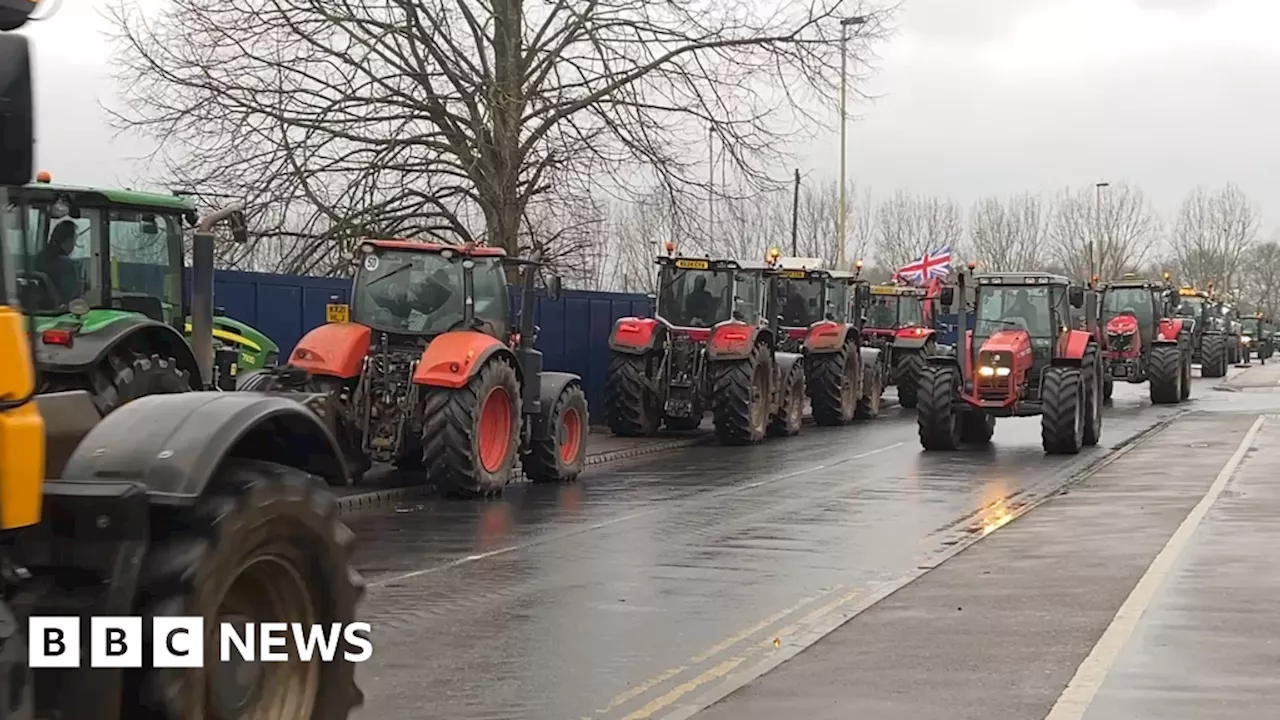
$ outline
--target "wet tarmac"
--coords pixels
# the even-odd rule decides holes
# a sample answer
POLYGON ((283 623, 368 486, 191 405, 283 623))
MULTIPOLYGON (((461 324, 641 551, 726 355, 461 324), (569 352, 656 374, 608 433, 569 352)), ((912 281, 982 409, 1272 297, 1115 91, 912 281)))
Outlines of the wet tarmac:
POLYGON ((894 409, 878 420, 843 428, 806 427, 800 436, 750 448, 693 447, 595 467, 575 486, 516 486, 500 500, 485 502, 431 500, 349 521, 359 540, 358 565, 371 586, 361 614, 374 626, 375 656, 358 671, 367 699, 360 718, 536 719, 665 717, 716 687, 726 691, 809 645, 857 611, 936 565, 959 546, 1000 526, 1026 505, 1056 493, 1069 480, 1139 434, 1190 409, 1240 401, 1247 394, 1212 391, 1214 381, 1196 379, 1192 404, 1151 407, 1142 386, 1117 386, 1115 403, 1106 413, 1102 445, 1073 457, 1048 457, 1041 451, 1038 418, 1000 420, 991 449, 927 454, 920 452, 913 413, 894 409))

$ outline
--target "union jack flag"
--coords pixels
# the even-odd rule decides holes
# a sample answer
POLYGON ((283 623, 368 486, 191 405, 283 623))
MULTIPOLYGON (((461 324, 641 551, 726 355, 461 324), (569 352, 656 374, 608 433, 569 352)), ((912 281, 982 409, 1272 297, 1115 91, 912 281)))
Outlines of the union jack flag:
POLYGON ((916 285, 923 285, 928 281, 935 278, 944 278, 950 273, 951 253, 951 246, 945 246, 933 252, 926 252, 919 258, 898 269, 894 275, 894 279, 904 279, 916 285))

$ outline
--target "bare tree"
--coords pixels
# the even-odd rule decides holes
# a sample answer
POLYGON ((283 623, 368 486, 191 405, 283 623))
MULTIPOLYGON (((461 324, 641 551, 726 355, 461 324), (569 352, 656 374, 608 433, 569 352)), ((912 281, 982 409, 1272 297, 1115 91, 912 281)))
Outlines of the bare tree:
POLYGON ((1202 287, 1213 281, 1220 289, 1235 289, 1243 279, 1244 262, 1258 233, 1260 218, 1256 205, 1235 185, 1229 184, 1220 190, 1211 192, 1199 187, 1193 190, 1182 203, 1172 237, 1172 246, 1180 280, 1202 287))
POLYGON ((1274 319, 1280 311, 1280 230, 1272 233, 1272 239, 1254 246, 1248 250, 1243 275, 1243 297, 1254 309, 1262 311, 1274 319))
POLYGON ((536 198, 573 198, 607 192, 626 197, 635 187, 659 187, 677 208, 705 195, 703 156, 708 127, 738 176, 758 188, 773 187, 783 140, 812 125, 806 106, 814 96, 830 97, 839 67, 840 16, 869 15, 850 43, 857 69, 866 70, 872 42, 884 36, 891 8, 863 7, 858 0, 820 0, 769 7, 750 2, 706 3, 630 0, 530 3, 518 0, 176 0, 153 22, 146 22, 123 0, 111 12, 118 41, 117 70, 127 103, 116 122, 162 142, 172 175, 191 189, 246 197, 260 238, 294 244, 286 271, 307 271, 344 256, 358 237, 373 234, 483 240, 519 254, 560 233, 522 232, 536 198))
POLYGON ((1114 183, 1099 194, 1092 184, 1075 190, 1064 190, 1056 197, 1048 230, 1050 253, 1049 261, 1073 277, 1087 279, 1092 268, 1102 279, 1116 278, 1126 272, 1142 271, 1151 259, 1163 231, 1164 224, 1141 189, 1122 183, 1114 183))
POLYGON ((948 246, 952 249, 953 262, 958 261, 963 251, 961 247, 964 231, 962 210, 954 202, 930 196, 918 196, 900 189, 888 200, 878 205, 875 212, 875 259, 878 267, 892 271, 927 253, 948 246))
POLYGON ((1041 198, 1028 194, 1021 194, 1005 200, 997 197, 989 197, 978 201, 971 212, 969 220, 969 237, 974 258, 984 269, 996 272, 1043 269, 1047 256, 1045 245, 1047 235, 1049 215, 1041 198))

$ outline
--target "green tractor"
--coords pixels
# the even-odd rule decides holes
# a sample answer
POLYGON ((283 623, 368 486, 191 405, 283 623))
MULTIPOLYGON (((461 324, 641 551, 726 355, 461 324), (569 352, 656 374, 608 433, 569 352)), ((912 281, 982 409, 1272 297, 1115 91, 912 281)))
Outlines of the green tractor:
POLYGON ((1242 332, 1247 346, 1252 353, 1256 355, 1263 365, 1275 353, 1274 324, 1261 312, 1257 312, 1254 316, 1243 318, 1242 323, 1242 332))
MULTIPOLYGON (((187 199, 174 195, 51 184, 48 173, 39 173, 36 183, 9 189, 10 227, 18 229, 34 264, 18 276, 18 289, 24 310, 34 316, 36 356, 43 393, 87 389, 102 415, 142 395, 201 389, 200 373, 190 342, 192 330, 184 265, 184 229, 198 221, 195 206, 187 199)), ((215 313, 213 353, 217 387, 232 389, 238 371, 271 367, 278 363, 279 347, 252 327, 215 313)), ((233 236, 243 241, 243 221, 232 223, 233 236)))

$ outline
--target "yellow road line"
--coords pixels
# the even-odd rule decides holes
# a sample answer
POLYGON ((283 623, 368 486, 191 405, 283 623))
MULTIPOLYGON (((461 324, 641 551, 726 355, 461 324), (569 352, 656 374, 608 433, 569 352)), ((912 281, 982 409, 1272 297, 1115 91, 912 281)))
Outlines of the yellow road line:
POLYGON ((736 657, 725 661, 687 682, 680 685, 636 711, 625 717, 624 720, 643 720, 650 717, 655 713, 672 704, 690 692, 705 684, 728 674, 744 661, 745 657, 736 657))

